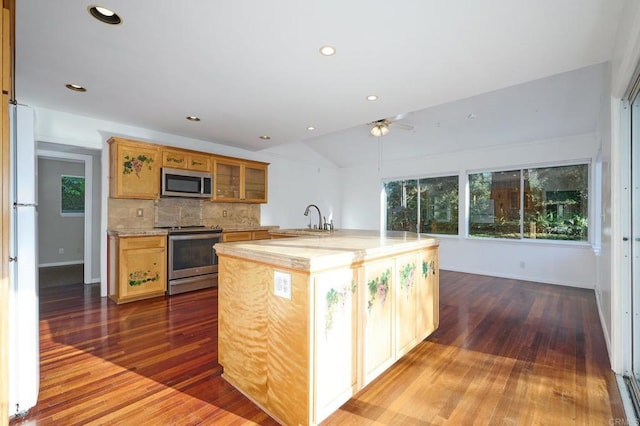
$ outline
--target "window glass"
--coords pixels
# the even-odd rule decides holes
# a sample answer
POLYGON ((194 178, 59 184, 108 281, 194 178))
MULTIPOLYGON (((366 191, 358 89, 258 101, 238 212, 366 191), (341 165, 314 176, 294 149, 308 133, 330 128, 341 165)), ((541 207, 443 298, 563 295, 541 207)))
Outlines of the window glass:
POLYGON ((448 177, 425 178, 419 180, 420 206, 420 228, 419 232, 423 233, 444 234, 458 234, 458 176, 446 176, 448 177))
POLYGON ((486 172, 469 175, 469 235, 480 237, 509 238, 520 238, 520 170, 512 170, 514 171, 486 172))
POLYGON ((527 238, 586 241, 588 237, 588 168, 586 164, 568 166, 528 169, 524 171, 524 189, 525 193, 524 218, 524 237, 527 238))
POLYGON ((61 175, 61 213, 66 214, 83 214, 85 210, 84 207, 85 183, 85 177, 69 176, 61 175))
POLYGON ((385 183, 385 189, 387 201, 387 230, 406 231, 416 232, 418 220, 418 195, 417 180, 403 180, 385 183))

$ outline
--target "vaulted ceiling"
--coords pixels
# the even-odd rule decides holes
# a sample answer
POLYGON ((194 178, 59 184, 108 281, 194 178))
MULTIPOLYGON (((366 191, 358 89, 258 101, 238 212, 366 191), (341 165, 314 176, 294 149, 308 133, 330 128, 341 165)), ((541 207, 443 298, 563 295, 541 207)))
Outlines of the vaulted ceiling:
MULTIPOLYGON (((526 0, 448 0, 368 0, 307 2, 298 0, 224 1, 113 0, 99 4, 115 11, 123 20, 120 25, 109 25, 92 18, 87 9, 95 3, 75 0, 19 0, 16 7, 16 97, 19 103, 123 123, 153 130, 256 151, 301 142, 330 157, 335 146, 328 142, 334 134, 369 137, 366 123, 379 119, 409 113, 404 120, 416 129, 447 127, 446 105, 458 100, 469 102, 469 114, 475 114, 473 98, 480 94, 497 91, 493 99, 498 103, 505 88, 548 77, 573 93, 580 93, 579 85, 591 78, 601 78, 600 67, 564 74, 610 60, 623 2, 607 0, 530 1, 526 0), (334 56, 322 56, 318 50, 325 45, 335 46, 334 56), (64 86, 69 83, 84 86, 87 92, 71 91, 64 86), (428 112, 439 104, 442 115, 428 112), (200 122, 187 121, 186 116, 199 116, 200 122), (377 101, 366 100, 368 95, 377 95, 377 101), (268 134, 270 141, 258 138, 268 134)), ((518 102, 517 97, 503 95, 503 101, 518 102)), ((537 113, 532 102, 529 113, 537 113)), ((545 118, 554 111, 544 110, 545 118)), ((567 108, 562 102, 555 108, 567 108)))

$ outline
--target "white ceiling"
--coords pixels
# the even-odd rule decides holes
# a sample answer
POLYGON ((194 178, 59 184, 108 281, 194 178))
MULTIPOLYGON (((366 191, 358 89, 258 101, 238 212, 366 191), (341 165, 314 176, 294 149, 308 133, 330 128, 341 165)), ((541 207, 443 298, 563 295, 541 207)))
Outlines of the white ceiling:
MULTIPOLYGON (((108 0, 98 4, 115 10, 123 19, 122 25, 110 26, 91 18, 86 8, 97 3, 75 0, 19 0, 16 7, 16 98, 20 103, 88 116, 250 150, 273 149, 279 145, 302 142, 329 158, 336 147, 324 142, 332 135, 368 135, 367 122, 403 113, 416 112, 405 119, 417 128, 446 125, 446 119, 428 112, 430 107, 462 99, 472 99, 476 95, 610 61, 623 0, 447 0, 362 0, 309 2, 297 0, 192 0, 185 2, 162 0, 108 0), (317 50, 326 43, 337 47, 333 57, 322 57, 317 50), (86 86, 87 93, 72 92, 64 87, 68 82, 86 86), (184 119, 188 114, 202 117, 197 124, 184 119), (380 97, 375 103, 365 100, 370 93, 380 97), (258 137, 265 134, 272 137, 267 143, 258 137)), ((561 77, 571 92, 574 77, 561 77)), ((583 79, 590 79, 588 71, 580 71, 583 79)), ((545 118, 554 111, 544 110, 545 118)))

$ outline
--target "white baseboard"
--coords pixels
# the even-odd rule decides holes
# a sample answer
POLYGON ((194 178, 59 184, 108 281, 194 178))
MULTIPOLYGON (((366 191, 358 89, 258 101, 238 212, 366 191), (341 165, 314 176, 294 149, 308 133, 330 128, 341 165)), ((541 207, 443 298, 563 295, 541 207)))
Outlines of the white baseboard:
POLYGON ((58 262, 48 263, 43 263, 38 265, 38 267, 45 267, 62 266, 75 265, 80 264, 84 264, 84 260, 77 260, 73 261, 58 262))
POLYGON ((471 274, 480 275, 524 281, 541 283, 545 284, 549 284, 579 288, 594 290, 594 286, 588 286, 583 283, 567 281, 543 279, 538 277, 516 274, 497 273, 494 271, 489 271, 477 270, 470 268, 463 268, 449 267, 441 263, 439 266, 441 270, 466 273, 471 274))

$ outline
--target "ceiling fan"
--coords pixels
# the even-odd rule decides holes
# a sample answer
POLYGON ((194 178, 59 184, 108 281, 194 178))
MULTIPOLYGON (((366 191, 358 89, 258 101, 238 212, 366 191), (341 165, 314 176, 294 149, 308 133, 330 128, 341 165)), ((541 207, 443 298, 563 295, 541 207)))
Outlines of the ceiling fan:
POLYGON ((391 117, 380 119, 366 124, 372 126, 373 126, 370 131, 371 135, 376 137, 380 137, 385 135, 389 133, 389 126, 392 125, 395 127, 401 128, 405 130, 413 130, 413 126, 406 124, 397 122, 403 119, 409 115, 409 113, 404 113, 406 114, 401 114, 391 117))

